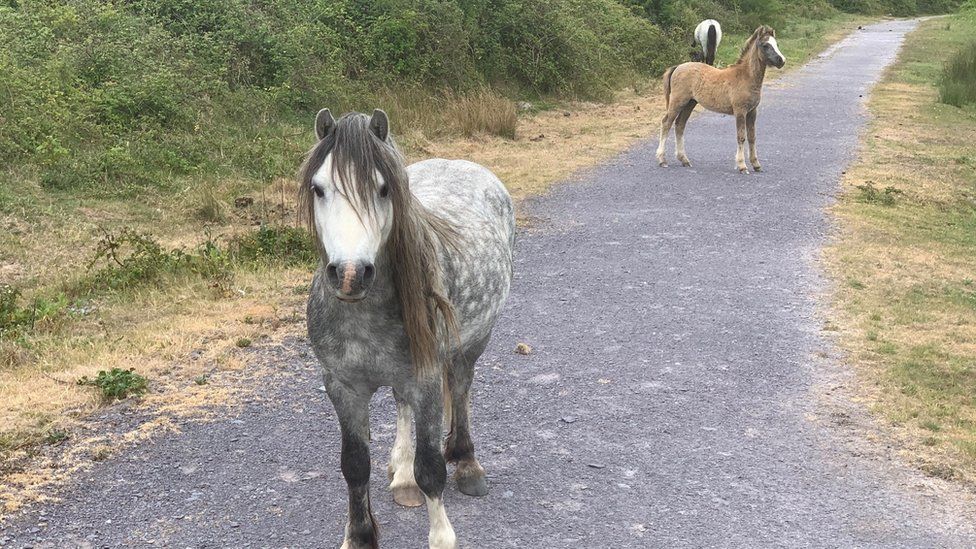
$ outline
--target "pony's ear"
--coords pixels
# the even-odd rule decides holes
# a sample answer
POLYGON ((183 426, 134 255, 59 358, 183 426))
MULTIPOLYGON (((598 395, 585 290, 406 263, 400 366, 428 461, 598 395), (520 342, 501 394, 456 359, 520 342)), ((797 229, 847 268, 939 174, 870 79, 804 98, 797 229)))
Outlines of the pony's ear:
POLYGON ((335 130, 336 126, 336 121, 328 108, 324 108, 318 112, 315 121, 315 130, 316 136, 319 140, 323 139, 335 130))
POLYGON ((369 128, 372 133, 382 141, 386 141, 389 134, 389 121, 386 113, 380 109, 374 109, 374 110, 369 122, 369 128))

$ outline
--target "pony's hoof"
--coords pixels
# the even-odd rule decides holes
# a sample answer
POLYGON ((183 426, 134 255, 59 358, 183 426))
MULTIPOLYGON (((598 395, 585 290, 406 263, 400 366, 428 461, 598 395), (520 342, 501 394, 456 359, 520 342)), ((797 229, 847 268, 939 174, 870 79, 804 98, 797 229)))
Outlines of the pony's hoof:
POLYGON ((762 167, 758 165, 755 165, 753 168, 754 171, 756 172, 760 172, 762 171, 762 167))
POLYGON ((667 162, 662 161, 660 162, 659 163, 659 167, 665 168, 669 167, 668 166, 667 162))
POLYGON ((400 486, 391 489, 395 503, 404 507, 419 507, 425 503, 424 493, 416 486, 400 486))
POLYGON ((457 482, 459 491, 466 495, 476 497, 482 497, 488 495, 488 487, 484 475, 470 476, 457 476, 457 482))
POLYGON ((346 538, 340 548, 341 549, 371 549, 376 545, 369 543, 364 543, 360 542, 347 538, 346 538))
POLYGON ((681 162, 683 167, 692 167, 692 165, 690 161, 688 160, 684 160, 681 162))
POLYGON ((743 167, 738 169, 741 174, 746 174, 746 175, 750 174, 750 172, 748 168, 743 167))

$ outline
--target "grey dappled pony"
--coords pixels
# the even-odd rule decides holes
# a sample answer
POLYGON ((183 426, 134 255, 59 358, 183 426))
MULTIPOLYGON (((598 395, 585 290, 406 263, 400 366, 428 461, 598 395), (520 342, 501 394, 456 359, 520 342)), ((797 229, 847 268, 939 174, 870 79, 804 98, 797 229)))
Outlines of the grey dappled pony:
POLYGON ((395 502, 414 507, 426 503, 430 522, 429 547, 439 549, 456 548, 456 537, 444 509, 442 494, 446 483, 446 462, 455 462, 459 491, 479 497, 487 493, 484 471, 475 457, 469 422, 469 394, 476 361, 485 348, 511 285, 515 225, 513 203, 504 185, 486 168, 467 161, 432 159, 406 166, 391 137, 386 113, 378 109, 370 116, 350 112, 336 121, 326 108, 316 118, 315 129, 318 140, 301 169, 300 207, 314 233, 322 261, 313 278, 307 310, 309 339, 323 370, 326 391, 335 408, 342 435, 341 468, 348 485, 349 513, 342 549, 378 548, 377 525, 370 506, 369 399, 379 386, 392 386, 397 406, 397 429, 388 469, 395 502), (441 453, 443 424, 451 426, 441 453))

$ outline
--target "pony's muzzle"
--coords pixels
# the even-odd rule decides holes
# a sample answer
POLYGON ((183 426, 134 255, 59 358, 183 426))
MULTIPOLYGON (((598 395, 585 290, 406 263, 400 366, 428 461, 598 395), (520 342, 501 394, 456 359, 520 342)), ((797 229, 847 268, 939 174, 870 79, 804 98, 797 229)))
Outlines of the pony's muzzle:
POLYGON ((338 299, 345 301, 357 301, 364 298, 372 284, 375 276, 375 269, 372 263, 361 261, 349 261, 345 262, 330 262, 325 269, 328 281, 335 291, 338 299))

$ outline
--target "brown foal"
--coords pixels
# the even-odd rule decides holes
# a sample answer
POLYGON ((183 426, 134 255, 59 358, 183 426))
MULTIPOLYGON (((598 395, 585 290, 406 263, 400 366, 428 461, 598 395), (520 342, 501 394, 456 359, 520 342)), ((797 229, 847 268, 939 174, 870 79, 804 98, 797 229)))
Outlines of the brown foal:
POLYGON ((765 25, 758 27, 746 43, 737 62, 731 66, 721 69, 702 63, 687 62, 667 70, 664 76, 664 89, 667 109, 662 121, 657 158, 660 166, 666 167, 665 145, 672 123, 675 127, 677 157, 683 166, 691 166, 684 147, 684 132, 686 124, 695 106, 699 103, 708 110, 735 116, 736 122, 738 146, 736 157, 736 166, 741 173, 749 173, 744 157, 744 144, 748 134, 750 161, 755 171, 761 171, 761 166, 756 153, 755 134, 756 110, 760 102, 763 82, 767 64, 781 69, 787 61, 777 46, 774 29, 765 25))

